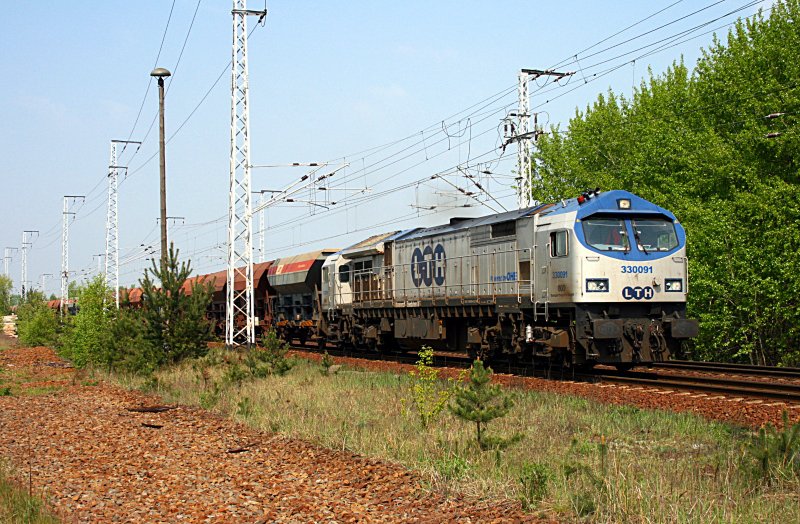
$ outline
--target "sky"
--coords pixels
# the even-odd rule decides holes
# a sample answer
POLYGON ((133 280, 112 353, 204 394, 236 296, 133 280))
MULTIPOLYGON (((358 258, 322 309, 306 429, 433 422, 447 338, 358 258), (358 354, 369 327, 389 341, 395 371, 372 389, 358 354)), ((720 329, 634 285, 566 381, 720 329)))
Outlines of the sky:
MULTIPOLYGON (((542 78, 529 81, 530 105, 541 126, 566 128, 570 119, 609 90, 629 97, 649 71, 657 75, 681 58, 691 68, 716 34, 724 36, 735 19, 770 9, 775 0, 449 1, 249 1, 247 8, 269 10, 262 26, 250 17, 248 46, 251 161, 252 169, 252 191, 303 187, 290 202, 272 202, 264 213, 264 253, 260 252, 261 216, 253 217, 255 262, 326 248, 343 248, 376 233, 444 223, 454 216, 479 216, 515 208, 516 145, 503 146, 503 119, 518 108, 517 75, 521 68, 575 72, 560 81, 542 78), (332 173, 323 183, 298 183, 304 175, 318 177, 332 173), (325 163, 320 168, 284 166, 294 163, 325 163)), ((72 280, 82 281, 98 273, 105 252, 108 170, 112 140, 142 141, 142 146, 119 147, 117 164, 128 168, 119 178, 120 285, 135 285, 159 248, 158 92, 149 74, 154 67, 165 67, 173 73, 166 83, 166 163, 168 215, 170 239, 199 274, 225 270, 230 153, 232 2, 216 0, 142 0, 135 2, 69 2, 46 0, 7 10, 0 22, 0 64, 6 80, 0 84, 0 248, 14 248, 8 272, 19 290, 22 231, 38 230, 28 251, 28 280, 38 289, 45 274, 45 293, 60 293, 63 195, 86 195, 84 200, 70 200, 69 265, 72 280)))

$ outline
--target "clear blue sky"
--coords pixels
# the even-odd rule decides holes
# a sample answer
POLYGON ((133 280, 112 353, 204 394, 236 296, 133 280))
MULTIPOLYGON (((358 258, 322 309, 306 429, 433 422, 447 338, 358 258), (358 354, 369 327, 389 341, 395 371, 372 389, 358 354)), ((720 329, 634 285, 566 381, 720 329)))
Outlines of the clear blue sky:
MULTIPOLYGON (((531 104, 543 123, 566 125, 570 117, 609 89, 628 96, 650 67, 656 75, 682 56, 690 67, 712 40, 711 29, 724 36, 731 21, 772 6, 773 1, 719 0, 595 1, 366 1, 315 2, 269 0, 265 26, 255 28, 249 41, 252 164, 322 161, 350 164, 329 180, 330 185, 362 191, 336 191, 328 208, 297 203, 269 208, 266 259, 323 247, 345 247, 373 233, 446 221, 450 216, 483 214, 516 206, 512 189, 516 154, 512 145, 501 155, 498 130, 503 116, 516 108, 516 77, 520 68, 551 68, 577 71, 568 84, 531 84, 531 104), (491 195, 481 194, 464 174, 472 174, 491 195), (455 187, 478 192, 478 198, 463 197, 455 187), (637 25, 590 49, 585 49, 640 21, 637 25)), ((127 149, 118 162, 131 168, 119 191, 121 284, 135 284, 147 262, 147 246, 158 248, 158 144, 156 84, 148 76, 155 65, 173 70, 166 99, 167 145, 168 215, 185 217, 185 223, 170 224, 170 237, 201 273, 224 269, 227 199, 230 113, 231 3, 221 0, 176 0, 165 36, 172 0, 132 2, 79 2, 43 1, 7 9, 0 23, 1 65, 5 80, 0 86, 0 177, 3 197, 0 218, 0 248, 20 246, 23 229, 42 231, 29 253, 28 278, 37 285, 41 274, 51 273, 46 292, 58 294, 61 259, 61 215, 63 194, 84 194, 88 197, 71 227, 70 266, 79 281, 98 267, 93 256, 105 250, 106 176, 111 139, 144 140, 141 150, 127 149)), ((253 169, 253 189, 278 189, 300 178, 305 169, 253 169)), ((16 252, 10 273, 18 288, 20 255, 16 252)), ((249 9, 263 8, 264 2, 249 1, 249 9)), ((325 204, 323 191, 316 191, 318 202, 325 204)))

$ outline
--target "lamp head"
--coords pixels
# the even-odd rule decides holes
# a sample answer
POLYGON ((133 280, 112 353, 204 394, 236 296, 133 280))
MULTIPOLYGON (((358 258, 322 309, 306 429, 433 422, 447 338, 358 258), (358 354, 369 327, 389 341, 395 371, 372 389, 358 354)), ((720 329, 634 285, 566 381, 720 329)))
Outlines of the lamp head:
POLYGON ((162 78, 171 76, 171 74, 167 69, 158 67, 160 68, 158 68, 154 69, 150 74, 150 76, 155 77, 162 78))

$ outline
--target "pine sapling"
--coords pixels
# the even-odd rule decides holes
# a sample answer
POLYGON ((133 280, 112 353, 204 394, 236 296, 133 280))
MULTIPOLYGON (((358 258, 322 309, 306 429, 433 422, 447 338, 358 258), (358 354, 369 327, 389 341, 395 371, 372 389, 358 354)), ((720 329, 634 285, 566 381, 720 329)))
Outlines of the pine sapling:
POLYGON ((513 406, 513 402, 510 396, 503 394, 499 386, 491 383, 493 371, 489 368, 485 368, 481 360, 476 360, 470 370, 467 384, 457 389, 453 398, 455 403, 449 406, 451 412, 460 419, 476 423, 476 437, 481 450, 496 449, 502 449, 521 439, 521 435, 516 435, 508 439, 489 437, 485 434, 485 427, 488 422, 506 415, 513 406))

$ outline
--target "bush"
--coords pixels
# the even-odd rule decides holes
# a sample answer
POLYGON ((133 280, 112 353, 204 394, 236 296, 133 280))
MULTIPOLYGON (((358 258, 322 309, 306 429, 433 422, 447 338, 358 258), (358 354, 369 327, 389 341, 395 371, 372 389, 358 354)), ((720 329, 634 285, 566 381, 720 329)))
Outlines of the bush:
POLYGON ((20 344, 27 346, 54 346, 58 338, 58 322, 56 317, 57 313, 48 307, 41 293, 37 292, 29 292, 26 297, 26 301, 18 308, 17 330, 20 344))
POLYGON ((9 277, 5 275, 0 275, 0 315, 7 315, 11 310, 12 301, 11 300, 11 294, 13 283, 9 277))
POLYGON ((246 363, 253 376, 258 377, 264 377, 270 375, 284 375, 296 365, 295 359, 287 357, 289 348, 288 344, 280 339, 274 330, 268 330, 262 338, 262 344, 264 349, 253 348, 247 353, 246 363))
POLYGON ((331 374, 330 368, 334 365, 334 360, 326 350, 321 360, 321 367, 322 365, 321 373, 326 376, 331 374))
POLYGON ((116 319, 112 325, 112 339, 111 343, 113 354, 112 367, 139 375, 148 376, 156 370, 160 362, 161 352, 156 350, 151 343, 144 338, 144 322, 140 311, 128 309, 120 309, 117 314, 116 319))
POLYGON ((80 293, 80 307, 63 338, 63 346, 60 351, 61 355, 70 360, 76 367, 82 367, 89 363, 96 364, 103 364, 110 367, 114 358, 113 345, 114 338, 112 327, 114 322, 113 313, 109 306, 111 293, 102 275, 97 275, 80 293))

